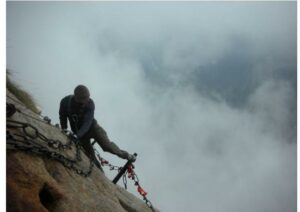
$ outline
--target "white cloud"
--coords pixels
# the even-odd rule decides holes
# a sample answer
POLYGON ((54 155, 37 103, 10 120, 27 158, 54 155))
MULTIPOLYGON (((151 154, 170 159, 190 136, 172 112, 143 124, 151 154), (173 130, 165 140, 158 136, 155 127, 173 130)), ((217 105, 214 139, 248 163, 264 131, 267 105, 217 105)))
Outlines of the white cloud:
MULTIPOLYGON (((142 184, 149 193, 149 198, 161 211, 191 211, 224 212, 254 211, 291 212, 296 210, 296 156, 295 129, 290 128, 290 119, 295 116, 295 111, 289 110, 294 103, 294 89, 287 80, 274 80, 273 73, 285 62, 294 56, 296 12, 294 10, 295 3, 261 3, 255 2, 249 7, 241 3, 209 3, 204 2, 182 3, 137 3, 101 2, 85 3, 75 2, 44 3, 39 2, 27 3, 9 2, 8 7, 8 22, 7 47, 8 67, 16 71, 16 77, 24 87, 34 94, 43 108, 45 114, 58 122, 58 103, 62 97, 71 93, 77 84, 85 84, 90 88, 92 96, 96 104, 96 119, 107 130, 109 137, 121 147, 131 152, 135 151, 139 153, 136 168, 142 184), (227 104, 221 94, 216 101, 201 95, 210 90, 204 90, 200 93, 193 88, 191 80, 183 84, 178 83, 188 75, 194 78, 193 72, 196 67, 216 63, 223 57, 229 53, 236 38, 241 38, 240 43, 246 42, 248 48, 237 52, 252 51, 244 55, 260 59, 258 64, 253 64, 253 71, 258 74, 254 84, 259 86, 251 94, 245 107, 233 108, 227 104)), ((110 154, 103 153, 111 162, 119 165, 124 162, 110 154)), ((222 78, 228 72, 222 71, 214 77, 222 78)), ((238 76, 231 76, 243 85, 238 76)))

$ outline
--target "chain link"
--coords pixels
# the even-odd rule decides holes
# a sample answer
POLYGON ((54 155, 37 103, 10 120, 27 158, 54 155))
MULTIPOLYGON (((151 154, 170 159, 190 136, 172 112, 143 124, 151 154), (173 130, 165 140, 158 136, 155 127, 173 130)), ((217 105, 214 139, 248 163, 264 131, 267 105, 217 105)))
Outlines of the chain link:
MULTIPOLYGON (((148 207, 154 212, 155 212, 155 210, 152 204, 148 198, 146 197, 147 193, 143 190, 139 183, 139 179, 134 170, 135 167, 131 164, 123 175, 122 178, 124 187, 127 191, 127 175, 128 177, 128 178, 133 180, 134 181, 134 185, 137 186, 137 190, 142 197, 148 207)), ((122 167, 116 166, 111 164, 106 160, 100 156, 99 152, 95 149, 94 149, 97 154, 97 156, 102 166, 108 166, 110 170, 115 170, 119 171, 123 168, 122 167)))
MULTIPOLYGON (((143 189, 140 185, 138 176, 137 175, 134 170, 135 166, 131 164, 128 168, 124 175, 125 175, 125 177, 123 175, 123 181, 124 183, 124 178, 127 178, 126 177, 127 174, 128 178, 133 180, 134 181, 134 185, 137 186, 137 190, 139 194, 143 197, 143 199, 149 208, 154 212, 155 212, 155 210, 152 204, 148 198, 146 197, 147 193, 147 192, 143 190, 143 189)), ((125 180, 125 181, 127 185, 127 180, 125 180)), ((126 185, 125 189, 127 187, 126 185)))
POLYGON ((81 157, 80 150, 81 146, 77 143, 75 145, 69 138, 69 142, 66 144, 58 140, 49 139, 44 135, 40 133, 36 127, 27 123, 7 119, 7 148, 11 150, 19 150, 43 156, 61 163, 67 168, 74 170, 78 174, 82 176, 87 177, 92 173, 92 169, 94 165, 93 161, 89 159, 90 164, 88 170, 83 170, 78 167, 78 162, 82 160, 81 157), (75 146, 76 152, 74 158, 69 158, 64 155, 58 152, 68 149, 72 149, 73 144, 75 146), (47 147, 41 144, 38 139, 44 141, 48 146, 47 147), (16 131, 17 128, 19 133, 21 129, 24 134, 18 134, 16 131), (52 149, 51 151, 48 147, 50 147, 52 149))
MULTIPOLYGON (((13 105, 13 108, 10 108, 10 110, 15 110, 15 112, 18 112, 22 114, 23 115, 40 122, 46 124, 50 124, 48 125, 56 127, 60 126, 58 124, 52 125, 51 123, 51 119, 49 117, 41 115, 40 113, 35 112, 31 110, 29 111, 32 113, 33 113, 39 117, 39 118, 36 117, 23 112, 23 111, 17 108, 14 104, 11 104, 7 103, 7 108, 8 110, 8 105, 12 106, 13 105)), ((23 107, 27 107, 21 101, 9 96, 10 95, 5 95, 14 102, 20 105, 23 105, 23 107)), ((11 111, 7 110, 7 116, 9 117, 14 114, 12 113, 13 114, 8 113, 11 111)))
POLYGON ((101 157, 99 152, 94 148, 94 150, 96 153, 96 155, 98 159, 99 160, 101 165, 103 166, 107 166, 110 168, 108 169, 112 171, 115 170, 119 171, 123 168, 122 167, 113 165, 108 162, 108 161, 101 157))
MULTIPOLYGON (((67 144, 65 144, 61 141, 47 138, 45 135, 41 134, 37 128, 30 124, 18 121, 7 119, 7 128, 6 132, 7 140, 7 148, 10 150, 19 150, 30 153, 42 156, 59 162, 65 167, 74 171, 79 175, 86 177, 91 175, 94 164, 93 160, 89 160, 90 164, 88 170, 81 170, 77 165, 78 161, 82 161, 80 151, 81 147, 78 141, 75 141, 69 138, 67 144), (76 152, 74 158, 69 158, 62 154, 55 151, 61 152, 68 149, 72 149, 73 144, 75 146, 76 152), (42 140, 49 147, 46 147, 36 140, 42 140), (23 134, 16 133, 16 131, 23 132, 23 134), (52 150, 48 149, 51 148, 52 150)), ((123 183, 126 190, 127 188, 127 176, 134 181, 134 185, 137 186, 137 190, 142 197, 148 207, 154 212, 156 212, 152 204, 146 196, 148 194, 142 188, 139 183, 139 179, 133 169, 136 168, 131 164, 123 175, 123 183)), ((101 157, 98 151, 94 149, 97 153, 97 156, 102 166, 108 166, 110 170, 115 170, 120 171, 122 167, 112 165, 108 161, 101 157)), ((17 111, 40 122, 47 123, 52 126, 49 120, 44 118, 44 120, 38 119, 34 117, 24 113, 17 109, 17 111)), ((38 116, 43 117, 39 113, 38 116)), ((14 99, 9 97, 15 101, 14 99)))

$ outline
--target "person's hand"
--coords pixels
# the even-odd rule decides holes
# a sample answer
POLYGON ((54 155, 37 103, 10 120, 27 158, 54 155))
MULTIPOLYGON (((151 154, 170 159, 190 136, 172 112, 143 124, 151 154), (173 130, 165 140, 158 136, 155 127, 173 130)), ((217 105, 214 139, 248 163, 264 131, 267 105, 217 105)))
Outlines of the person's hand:
POLYGON ((131 162, 135 162, 136 158, 135 155, 132 155, 130 154, 126 151, 122 150, 122 153, 118 156, 121 157, 123 159, 125 159, 131 162))
POLYGON ((133 163, 134 162, 136 161, 136 156, 131 154, 128 154, 127 160, 133 163))
POLYGON ((69 131, 66 129, 62 129, 62 132, 67 135, 68 135, 69 131))
POLYGON ((76 139, 78 139, 77 135, 73 133, 69 133, 69 137, 72 139, 78 140, 76 139))
POLYGON ((79 139, 77 135, 73 133, 70 132, 68 135, 69 138, 76 143, 80 140, 79 139))

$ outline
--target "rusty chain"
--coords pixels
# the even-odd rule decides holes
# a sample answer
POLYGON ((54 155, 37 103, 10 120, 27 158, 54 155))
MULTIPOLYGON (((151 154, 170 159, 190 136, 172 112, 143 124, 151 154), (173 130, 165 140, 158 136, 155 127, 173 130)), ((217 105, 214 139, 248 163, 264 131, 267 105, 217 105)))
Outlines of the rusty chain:
MULTIPOLYGON (((41 133, 40 133, 38 129, 32 125, 28 123, 7 119, 7 129, 6 133, 7 139, 7 148, 10 150, 19 150, 42 156, 59 162, 64 166, 69 169, 73 170, 78 174, 82 176, 87 177, 91 174, 95 162, 89 159, 90 165, 88 170, 82 170, 76 166, 79 161, 81 161, 80 148, 79 142, 71 139, 70 138, 67 144, 65 144, 58 140, 50 139, 41 133), (74 144, 76 151, 75 157, 71 159, 60 153, 56 152, 57 151, 61 152, 67 149, 71 149, 74 144), (36 140, 38 139, 44 142, 49 147, 46 147, 36 140), (24 134, 18 134, 12 131, 19 131, 21 130, 24 134), (53 149, 52 152, 49 148, 53 149)), ((137 186, 137 190, 142 197, 148 207, 154 212, 156 212, 151 202, 146 196, 147 194, 140 185, 138 177, 134 170, 135 167, 131 164, 126 171, 123 176, 123 183, 126 190, 127 188, 127 176, 134 181, 134 185, 137 186)), ((116 170, 120 171, 121 167, 112 165, 108 161, 101 157, 98 151, 94 149, 100 162, 102 166, 108 166, 110 170, 116 170)), ((17 110, 16 111, 21 112, 17 110)))
POLYGON ((80 148, 79 144, 74 142, 70 140, 67 144, 63 144, 61 141, 57 140, 49 139, 38 131, 37 128, 30 124, 18 121, 11 120, 7 119, 7 148, 11 150, 20 150, 26 152, 28 152, 46 157, 50 159, 55 160, 63 164, 67 168, 74 170, 78 174, 82 176, 87 177, 91 174, 94 163, 91 159, 90 164, 88 170, 83 170, 78 167, 77 163, 83 159, 81 159, 80 148), (72 149, 73 144, 76 149, 76 154, 74 158, 68 158, 60 152, 67 149, 72 149), (22 129, 23 134, 14 133, 12 129, 22 129), (38 142, 38 139, 43 141, 48 147, 45 146, 38 142), (30 133, 30 131, 35 133, 30 133), (51 148, 52 150, 48 149, 51 148))

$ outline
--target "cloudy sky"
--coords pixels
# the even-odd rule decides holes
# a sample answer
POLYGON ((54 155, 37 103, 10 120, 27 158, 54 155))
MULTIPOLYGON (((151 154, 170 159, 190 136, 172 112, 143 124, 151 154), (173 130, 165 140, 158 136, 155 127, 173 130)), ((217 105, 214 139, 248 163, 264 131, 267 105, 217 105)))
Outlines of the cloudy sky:
MULTIPOLYGON (((58 108, 61 98, 72 93, 75 86, 79 84, 88 85, 96 105, 95 117, 106 130, 111 140, 127 151, 139 153, 136 168, 141 184, 149 193, 148 197, 156 207, 165 212, 199 211, 212 212, 296 212, 296 202, 296 150, 296 96, 297 71, 296 2, 83 2, 7 2, 7 68, 11 70, 13 79, 34 96, 45 115, 50 117, 54 123, 58 123, 58 108)), ((124 161, 110 154, 102 153, 103 157, 118 165, 122 165, 124 161)), ((114 176, 106 170, 108 178, 114 176)), ((130 187, 132 193, 138 194, 130 187)))

